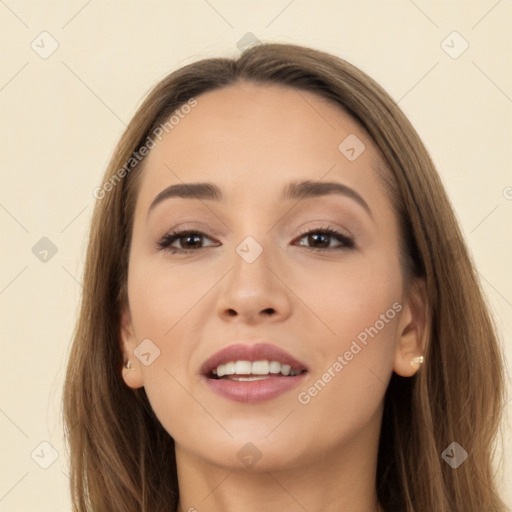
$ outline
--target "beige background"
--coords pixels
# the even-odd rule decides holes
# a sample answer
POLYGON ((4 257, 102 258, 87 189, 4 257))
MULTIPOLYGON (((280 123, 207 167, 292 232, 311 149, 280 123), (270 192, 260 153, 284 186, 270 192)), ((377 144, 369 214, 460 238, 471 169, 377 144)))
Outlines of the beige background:
MULTIPOLYGON (((512 114, 511 34, 512 4, 509 0, 453 1, 406 0, 381 2, 279 0, 243 2, 237 0, 143 1, 81 0, 51 2, 2 0, 0 4, 0 41, 2 65, 0 69, 1 168, 0 219, 3 246, 0 273, 0 301, 2 325, 0 427, 2 458, 0 474, 0 511, 70 511, 60 413, 61 390, 67 353, 78 305, 87 229, 94 203, 92 189, 98 185, 117 139, 150 87, 176 67, 203 57, 238 54, 237 42, 249 31, 262 40, 293 42, 329 51, 354 63, 375 78, 397 100, 422 137, 438 167, 459 218, 501 332, 508 361, 512 359, 512 276, 510 272, 512 200, 511 148, 512 114), (49 238, 59 251, 43 263, 31 249, 43 237, 49 238), (51 447, 40 442, 50 443, 59 458, 45 470, 41 466, 52 462, 51 447), (452 58, 463 49, 466 40, 470 47, 457 58, 452 58), (57 51, 48 55, 57 42, 57 51)), ((502 489, 508 504, 512 505, 512 438, 508 425, 505 429, 502 489)), ((503 405, 508 415, 512 409, 512 402, 503 405)))

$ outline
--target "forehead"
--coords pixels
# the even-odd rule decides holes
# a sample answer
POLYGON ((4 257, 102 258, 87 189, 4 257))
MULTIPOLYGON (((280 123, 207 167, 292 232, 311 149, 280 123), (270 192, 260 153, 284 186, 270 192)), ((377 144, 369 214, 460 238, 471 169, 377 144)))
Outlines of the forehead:
POLYGON ((197 105, 174 119, 174 123, 161 140, 154 139, 156 145, 147 156, 141 181, 140 200, 147 207, 152 197, 169 184, 184 182, 215 182, 225 190, 227 196, 244 193, 263 199, 273 190, 280 193, 282 184, 300 180, 336 180, 353 187, 368 188, 375 183, 375 167, 380 160, 378 151, 373 141, 362 127, 339 106, 315 93, 282 86, 242 82, 196 96, 197 105))

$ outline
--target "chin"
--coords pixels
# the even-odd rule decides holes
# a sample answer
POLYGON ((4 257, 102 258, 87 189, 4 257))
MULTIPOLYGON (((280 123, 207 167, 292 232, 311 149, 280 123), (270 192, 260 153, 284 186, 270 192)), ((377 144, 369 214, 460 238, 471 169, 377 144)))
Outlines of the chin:
MULTIPOLYGON (((298 440, 294 433, 284 430, 278 435, 271 434, 268 438, 264 437, 269 434, 269 429, 254 429, 250 432, 241 429, 237 432, 230 431, 234 438, 230 438, 227 434, 221 438, 217 437, 205 436, 200 439, 187 439, 186 442, 178 443, 183 451, 191 453, 194 457, 214 466, 231 471, 237 471, 244 470, 251 473, 262 473, 272 471, 276 471, 295 466, 300 462, 301 455, 307 452, 306 448, 300 449, 298 445, 298 440)), ((312 455, 308 453, 308 458, 312 455)))

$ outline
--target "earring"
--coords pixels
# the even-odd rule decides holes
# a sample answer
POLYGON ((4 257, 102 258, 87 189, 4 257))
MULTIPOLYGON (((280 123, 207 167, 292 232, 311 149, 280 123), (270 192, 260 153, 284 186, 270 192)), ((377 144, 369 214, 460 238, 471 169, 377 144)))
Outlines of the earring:
POLYGON ((126 369, 133 370, 132 364, 130 360, 128 360, 124 365, 126 369))
POLYGON ((419 365, 423 364, 424 360, 424 357, 422 356, 416 356, 418 357, 414 357, 410 362, 411 366, 419 365))

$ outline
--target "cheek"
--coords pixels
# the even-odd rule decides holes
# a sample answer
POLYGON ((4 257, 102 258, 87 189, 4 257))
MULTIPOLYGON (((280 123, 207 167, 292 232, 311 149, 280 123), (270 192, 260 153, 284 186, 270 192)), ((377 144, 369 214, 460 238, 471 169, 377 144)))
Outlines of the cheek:
POLYGON ((139 328, 138 338, 151 337, 162 340, 171 337, 176 330, 180 330, 189 321, 189 312, 193 312, 196 306, 203 301, 218 280, 218 274, 211 271, 212 269, 206 265, 174 265, 169 262, 163 253, 152 258, 134 256, 130 263, 130 270, 128 278, 128 295, 130 299, 130 307, 135 326, 139 328))
POLYGON ((179 420, 182 416, 180 412, 186 410, 193 416, 201 416, 205 412, 191 397, 188 391, 194 384, 195 369, 191 363, 193 353, 197 345, 197 340, 200 336, 198 330, 205 320, 204 311, 214 312, 214 305, 208 293, 213 289, 219 274, 214 272, 206 265, 172 265, 162 257, 146 258, 135 254, 131 256, 128 280, 128 293, 133 324, 138 343, 146 339, 150 340, 158 347, 159 354, 150 365, 141 367, 145 391, 156 415, 169 433, 173 436, 184 430, 186 436, 189 423, 187 419, 179 420))
MULTIPOLYGON (((372 255, 354 256, 336 264, 317 261, 310 264, 307 272, 302 273, 300 279, 296 276, 294 290, 318 319, 318 331, 333 349, 342 349, 348 340, 354 339, 357 335, 380 320, 380 316, 390 310, 391 321, 396 315, 392 307, 394 303, 401 300, 402 292, 402 277, 399 262, 391 253, 388 257, 381 252, 379 258, 372 255)), ((389 322, 384 330, 388 335, 392 329, 387 327, 397 322, 389 322)))
POLYGON ((299 293, 308 298, 308 304, 324 325, 319 324, 312 339, 307 341, 320 355, 320 366, 315 373, 301 389, 297 399, 307 413, 325 418, 325 410, 331 411, 329 420, 323 424, 322 430, 331 429, 333 435, 339 435, 339 427, 342 423, 349 429, 351 422, 354 428, 365 423, 380 406, 392 371, 395 348, 398 337, 398 320, 402 306, 401 302, 402 279, 399 265, 394 258, 382 259, 364 264, 359 260, 358 265, 341 267, 337 272, 328 272, 324 269, 317 272, 312 268, 299 293))

